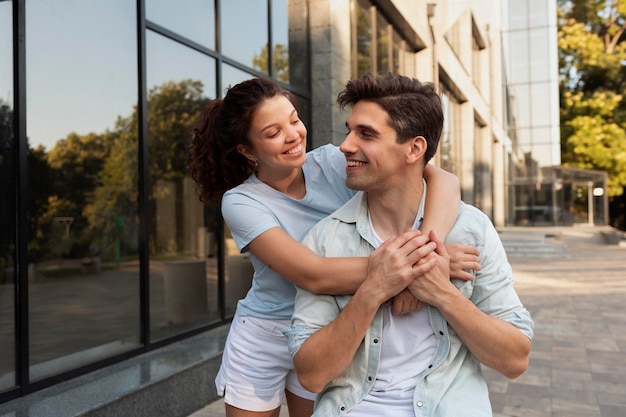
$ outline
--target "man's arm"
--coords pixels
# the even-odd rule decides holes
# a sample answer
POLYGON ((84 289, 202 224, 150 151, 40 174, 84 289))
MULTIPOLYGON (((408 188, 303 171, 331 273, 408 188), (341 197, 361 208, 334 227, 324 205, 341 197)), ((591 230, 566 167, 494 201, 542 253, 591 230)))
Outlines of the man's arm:
POLYGON ((412 268, 419 260, 421 256, 417 248, 422 246, 432 251, 434 244, 425 236, 406 241, 396 238, 389 239, 370 255, 366 280, 358 289, 350 301, 334 320, 310 336, 303 344, 294 357, 294 365, 301 383, 305 388, 313 392, 319 392, 333 379, 340 375, 350 364, 381 304, 401 291, 413 280, 412 268), (318 366, 321 362, 325 366, 318 366))
POLYGON ((531 340, 512 324, 498 318, 488 315, 477 308, 470 300, 465 298, 456 288, 439 299, 437 306, 444 317, 478 361, 512 379, 521 375, 528 368, 531 340))
MULTIPOLYGON (((527 369, 531 344, 530 339, 516 327, 510 323, 481 311, 471 300, 466 298, 450 281, 447 266, 449 262, 445 247, 435 234, 431 232, 431 239, 437 243, 437 251, 429 256, 438 258, 437 265, 408 286, 416 297, 420 297, 423 301, 436 307, 472 353, 480 362, 510 378, 516 378, 527 369)), ((501 289, 496 289, 504 294, 513 291, 505 282, 503 277, 501 289)))

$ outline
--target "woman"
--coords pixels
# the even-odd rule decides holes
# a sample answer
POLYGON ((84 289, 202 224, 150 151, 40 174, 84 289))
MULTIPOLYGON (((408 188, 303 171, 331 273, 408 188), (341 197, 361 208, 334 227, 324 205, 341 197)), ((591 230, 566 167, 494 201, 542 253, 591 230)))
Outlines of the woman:
MULTIPOLYGON (((213 100, 204 111, 202 123, 195 129, 188 164, 202 201, 221 201, 222 212, 240 252, 249 252, 254 269, 252 286, 245 298, 239 301, 223 354, 222 365, 216 379, 218 393, 224 396, 227 416, 278 416, 281 403, 285 397, 291 417, 311 415, 313 394, 303 389, 297 381, 282 329, 289 327, 295 293, 294 283, 311 291, 321 293, 353 293, 366 276, 367 258, 319 258, 299 242, 314 224, 338 208, 355 194, 345 186, 346 160, 337 147, 328 144, 306 154, 306 128, 299 118, 295 99, 274 81, 253 78, 230 88, 224 99, 213 100)), ((460 199, 457 177, 429 165, 425 175, 429 187, 423 231, 435 229, 440 236, 446 236, 455 219, 460 199)), ((451 271, 456 271, 456 276, 471 280, 471 275, 461 270, 478 268, 476 250, 469 247, 453 248, 451 271)), ((418 301, 406 295, 394 301, 394 312, 406 312, 417 308, 418 301)), ((402 238, 415 238, 420 232, 414 232, 402 238)))

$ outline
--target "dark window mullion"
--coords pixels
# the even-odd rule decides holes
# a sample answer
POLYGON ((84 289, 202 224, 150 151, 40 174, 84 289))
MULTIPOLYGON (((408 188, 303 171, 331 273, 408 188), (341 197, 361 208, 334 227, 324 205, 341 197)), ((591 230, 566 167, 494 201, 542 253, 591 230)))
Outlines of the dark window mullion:
POLYGON ((151 214, 149 209, 148 198, 149 181, 148 170, 148 142, 147 138, 148 130, 147 114, 146 35, 145 0, 137 0, 137 31, 138 53, 138 103, 137 107, 138 127, 138 187, 139 191, 138 204, 138 215, 140 224, 139 231, 140 285, 140 341, 144 347, 144 350, 148 350, 150 345, 150 282, 149 277, 150 273, 149 266, 149 227, 151 214))
POLYGON ((267 8, 268 12, 267 16, 268 24, 268 47, 267 51, 268 55, 267 59, 268 63, 268 73, 270 78, 275 78, 273 60, 273 47, 272 24, 272 0, 267 0, 267 8))
POLYGON ((26 25, 25 6, 26 0, 15 0, 13 4, 17 6, 13 11, 14 21, 14 94, 14 115, 16 160, 17 192, 16 234, 17 240, 16 245, 17 273, 15 284, 15 299, 16 365, 16 382, 23 395, 29 392, 29 381, 30 377, 29 368, 30 356, 29 358, 28 285, 28 173, 27 160, 28 146, 26 132, 26 60, 25 29, 26 25))

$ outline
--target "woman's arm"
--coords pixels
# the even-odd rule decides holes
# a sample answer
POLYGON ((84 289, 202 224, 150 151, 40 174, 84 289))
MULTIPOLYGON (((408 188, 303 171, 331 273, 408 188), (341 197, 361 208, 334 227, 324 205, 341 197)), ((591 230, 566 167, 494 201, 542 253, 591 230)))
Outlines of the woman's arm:
MULTIPOLYGON (((427 234, 432 230, 444 240, 454 224, 459 211, 460 201, 460 181, 455 175, 431 164, 427 164, 424 171, 424 177, 428 184, 428 188, 422 232, 427 234)), ((470 245, 451 244, 445 246, 450 256, 450 277, 468 280, 472 280, 474 276, 464 270, 480 270, 481 266, 479 262, 477 248, 470 245)))
MULTIPOLYGON (((248 245, 250 250, 268 267, 295 284, 311 292, 319 294, 353 294, 365 279, 367 273, 368 257, 348 257, 323 258, 318 256, 306 246, 293 239, 282 229, 278 227, 274 227, 261 234, 248 245)), ((431 247, 425 246, 408 255, 417 261, 431 252, 431 247)), ((420 236, 421 232, 413 230, 406 233, 397 238, 399 242, 407 242, 420 236)), ((426 272, 433 265, 428 263, 411 269, 410 273, 416 277, 426 272)))
POLYGON ((421 229, 424 234, 428 235, 431 230, 435 231, 437 235, 445 239, 455 222, 459 212, 461 198, 460 195, 460 182, 457 176, 445 170, 428 163, 424 170, 424 178, 428 185, 423 224, 421 229))
MULTIPOLYGON (((266 265, 287 279, 311 292, 321 294, 353 294, 364 280, 367 272, 368 258, 320 258, 309 249, 292 238, 277 226, 261 234, 248 245, 250 250, 266 265)), ((423 175, 429 184, 426 200, 424 221, 422 231, 435 230, 439 236, 446 236, 454 223, 458 214, 460 198, 460 182, 456 176, 442 169, 428 164, 423 175)), ((417 277, 426 271, 429 265, 421 265, 411 272, 417 277)), ((403 241, 413 238, 420 233, 415 231, 402 235, 403 241)), ((414 255, 419 259, 426 255, 421 252, 414 255)))
MULTIPOLYGON (((428 186, 426 197, 424 217, 421 230, 427 237, 430 230, 434 230, 437 234, 445 239, 455 222, 459 211, 460 201, 460 181, 455 175, 431 164, 427 164, 423 174, 428 186)), ((409 290, 405 290, 392 299, 392 314, 405 314, 421 308, 422 303, 413 296, 409 290)), ((460 269, 468 264, 457 264, 451 265, 451 272, 457 277, 464 279, 473 279, 472 275, 460 269)), ((455 252, 455 259, 464 258, 463 248, 459 248, 459 252, 455 252)), ((473 247, 465 247, 471 251, 473 247)))

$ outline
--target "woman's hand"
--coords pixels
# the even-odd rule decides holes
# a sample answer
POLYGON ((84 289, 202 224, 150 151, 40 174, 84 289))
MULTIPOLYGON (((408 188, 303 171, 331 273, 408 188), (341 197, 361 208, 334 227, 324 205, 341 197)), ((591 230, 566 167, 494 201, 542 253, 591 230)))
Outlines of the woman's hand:
POLYGON ((473 280, 473 275, 465 270, 480 270, 482 267, 479 261, 479 250, 475 247, 471 245, 455 244, 445 244, 446 249, 450 257, 450 274, 451 278, 457 278, 465 280, 473 280))
POLYGON ((391 311, 393 315, 405 314, 420 310, 424 304, 421 300, 417 299, 409 290, 405 288, 404 290, 395 296, 389 301, 392 305, 392 309, 391 311))

